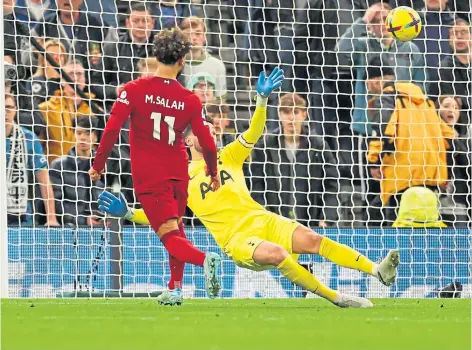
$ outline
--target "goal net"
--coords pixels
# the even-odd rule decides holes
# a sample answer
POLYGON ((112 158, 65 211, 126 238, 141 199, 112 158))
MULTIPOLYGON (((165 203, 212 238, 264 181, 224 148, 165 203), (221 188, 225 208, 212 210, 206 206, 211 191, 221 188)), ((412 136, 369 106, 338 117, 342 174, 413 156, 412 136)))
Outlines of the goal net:
MULTIPOLYGON (((152 52, 152 37, 157 31, 178 25, 189 35, 193 46, 179 81, 201 99, 207 118, 216 128, 218 148, 222 149, 248 128, 255 105, 255 84, 258 74, 280 66, 285 72, 284 84, 268 100, 266 131, 243 168, 252 198, 273 212, 297 221, 378 261, 392 248, 400 249, 401 261, 397 283, 389 288, 358 272, 341 268, 316 256, 302 255, 298 261, 332 288, 367 297, 436 297, 436 291, 453 283, 463 286, 462 296, 470 296, 472 187, 472 67, 471 10, 464 1, 447 2, 445 8, 432 1, 393 0, 381 5, 377 1, 355 2, 340 0, 211 0, 73 1, 13 0, 4 2, 4 45, 6 184, 1 196, 6 200, 8 275, 1 283, 8 286, 8 297, 151 296, 166 288, 169 277, 167 253, 151 228, 107 216, 98 210, 97 197, 104 189, 124 196, 131 207, 140 208, 133 190, 127 122, 100 181, 92 182, 87 174, 114 101, 121 98, 119 90, 127 81, 154 74, 157 64, 152 52), (424 29, 412 43, 392 40, 383 24, 391 7, 410 5, 420 13, 424 29)), ((237 267, 222 250, 189 209, 185 218, 187 237, 203 250, 222 254, 222 297, 307 297, 307 293, 286 280, 275 270, 255 272, 237 267)), ((187 264, 183 288, 185 297, 205 297, 203 269, 187 264)))

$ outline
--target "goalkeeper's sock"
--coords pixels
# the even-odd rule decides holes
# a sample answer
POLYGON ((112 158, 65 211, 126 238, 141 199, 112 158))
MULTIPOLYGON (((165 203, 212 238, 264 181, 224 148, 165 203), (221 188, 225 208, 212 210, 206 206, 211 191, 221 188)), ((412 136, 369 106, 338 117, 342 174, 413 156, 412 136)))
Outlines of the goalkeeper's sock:
POLYGON ((166 248, 170 255, 171 255, 181 262, 185 263, 189 263, 200 266, 204 266, 203 265, 205 258, 205 253, 199 250, 189 241, 185 238, 181 237, 180 230, 175 230, 167 233, 161 237, 161 241, 166 248))
POLYGON ((320 296, 327 299, 332 302, 334 302, 338 294, 338 292, 327 287, 308 271, 304 267, 300 265, 289 254, 276 268, 288 279, 292 282, 299 286, 320 296))
POLYGON ((374 263, 366 257, 355 250, 351 248, 346 245, 336 242, 324 236, 321 242, 319 251, 319 255, 328 259, 337 265, 361 271, 370 275, 373 275, 374 271, 375 263, 374 263))
MULTIPOLYGON (((173 256, 169 254, 169 263, 171 276, 168 285, 168 289, 172 290, 176 288, 182 288, 182 284, 184 273, 185 263, 181 262, 173 256)), ((183 221, 178 225, 180 234, 181 237, 186 238, 183 221)))

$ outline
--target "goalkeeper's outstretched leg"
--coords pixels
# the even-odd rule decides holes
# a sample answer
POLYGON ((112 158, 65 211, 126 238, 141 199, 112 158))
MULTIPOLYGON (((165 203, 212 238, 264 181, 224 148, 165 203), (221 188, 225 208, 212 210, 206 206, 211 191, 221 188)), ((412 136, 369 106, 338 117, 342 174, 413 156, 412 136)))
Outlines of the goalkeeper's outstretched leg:
MULTIPOLYGON (((318 234, 300 224, 292 235, 292 253, 297 254, 317 254, 324 257, 341 266, 358 270, 376 277, 385 285, 391 285, 395 280, 397 267, 399 263, 398 251, 392 250, 380 264, 376 264, 355 250, 345 245, 333 241, 328 238, 318 234)), ((296 259, 290 255, 284 247, 276 243, 265 241, 260 241, 253 254, 253 261, 260 266, 274 265, 288 279, 294 283, 330 301, 337 306, 344 307, 368 308, 374 306, 368 299, 346 295, 332 289, 325 285, 303 267, 297 263, 296 259)))
POLYGON ((340 266, 357 270, 373 276, 379 280, 383 285, 390 286, 396 281, 396 268, 399 263, 399 254, 398 250, 391 250, 385 258, 378 264, 374 263, 365 256, 347 245, 341 244, 321 235, 302 225, 299 225, 292 235, 292 249, 295 254, 317 254, 327 259, 340 266))

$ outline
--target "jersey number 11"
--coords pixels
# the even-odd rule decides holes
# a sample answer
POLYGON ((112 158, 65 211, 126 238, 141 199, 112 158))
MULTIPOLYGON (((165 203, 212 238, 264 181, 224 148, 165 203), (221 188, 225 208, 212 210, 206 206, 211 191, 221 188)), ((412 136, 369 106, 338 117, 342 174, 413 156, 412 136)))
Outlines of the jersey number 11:
MULTIPOLYGON (((153 137, 158 140, 161 140, 161 128, 162 114, 157 112, 153 112, 151 115, 151 119, 155 120, 154 121, 154 126, 153 137)), ((164 118, 164 122, 166 123, 168 127, 169 137, 168 144, 172 146, 175 140, 175 133, 174 129, 175 119, 177 118, 170 116, 165 116, 164 118)))

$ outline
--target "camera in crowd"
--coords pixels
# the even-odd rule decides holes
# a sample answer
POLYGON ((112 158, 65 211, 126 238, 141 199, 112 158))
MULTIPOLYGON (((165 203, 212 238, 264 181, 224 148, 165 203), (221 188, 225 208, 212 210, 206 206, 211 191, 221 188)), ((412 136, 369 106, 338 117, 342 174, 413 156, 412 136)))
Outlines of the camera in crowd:
POLYGON ((4 70, 5 84, 5 88, 6 92, 9 92, 12 86, 14 85, 17 78, 17 71, 16 66, 6 61, 4 61, 4 70))
POLYGON ((17 78, 17 71, 16 66, 6 61, 4 61, 4 69, 5 81, 9 81, 14 80, 17 78))

